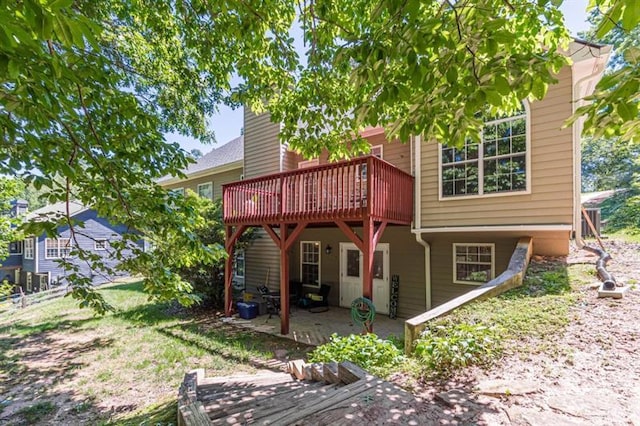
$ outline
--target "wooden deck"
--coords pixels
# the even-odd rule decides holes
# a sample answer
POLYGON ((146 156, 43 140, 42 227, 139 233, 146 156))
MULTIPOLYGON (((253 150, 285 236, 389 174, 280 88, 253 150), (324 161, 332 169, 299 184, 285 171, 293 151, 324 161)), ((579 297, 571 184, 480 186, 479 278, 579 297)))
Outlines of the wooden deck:
POLYGON ((368 156, 346 161, 273 174, 223 185, 223 219, 225 226, 225 249, 228 255, 225 261, 225 316, 231 316, 233 307, 232 290, 234 248, 237 241, 246 229, 253 227, 262 227, 272 239, 280 251, 280 290, 282 305, 281 335, 289 334, 289 250, 307 227, 338 226, 348 239, 356 245, 363 254, 363 296, 372 300, 373 288, 373 258, 376 246, 388 225, 410 225, 413 217, 413 176, 374 156, 368 156), (353 229, 362 227, 360 234, 353 229))
POLYGON ((289 365, 289 372, 266 372, 253 375, 243 375, 214 378, 205 378, 203 369, 186 375, 180 394, 178 424, 187 426, 224 424, 229 425, 251 424, 296 425, 344 424, 355 425, 385 424, 390 423, 419 425, 429 423, 423 412, 427 406, 411 394, 390 383, 368 374, 357 366, 348 362, 337 364, 305 364, 301 361, 291 361, 289 365))
POLYGON ((347 161, 328 164, 264 176, 223 185, 224 222, 228 225, 252 225, 306 222, 311 223, 331 222, 336 219, 347 221, 360 221, 367 217, 392 223, 408 224, 412 221, 413 203, 413 177, 389 163, 371 155, 347 161))

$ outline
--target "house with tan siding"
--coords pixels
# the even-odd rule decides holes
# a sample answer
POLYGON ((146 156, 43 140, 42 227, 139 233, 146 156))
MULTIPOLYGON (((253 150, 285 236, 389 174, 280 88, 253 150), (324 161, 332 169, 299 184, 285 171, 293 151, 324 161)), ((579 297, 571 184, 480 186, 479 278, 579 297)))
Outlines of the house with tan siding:
MULTIPOLYGON (((258 237, 243 255, 244 280, 248 289, 263 284, 282 294, 281 333, 289 333, 289 282, 300 282, 305 292, 316 292, 322 284, 330 286, 329 305, 347 307, 360 296, 372 300, 378 314, 407 318, 418 315, 496 277, 505 270, 519 238, 532 236, 534 253, 545 255, 567 255, 570 237, 580 223, 580 147, 581 121, 564 128, 564 123, 596 85, 607 61, 610 48, 575 40, 567 53, 574 62, 560 71, 543 101, 523 101, 521 111, 509 117, 486 117, 482 141, 457 148, 442 146, 415 135, 408 143, 387 139, 382 128, 368 128, 360 135, 371 144, 371 155, 333 163, 328 161, 327 152, 315 159, 306 159, 288 150, 279 138, 279 124, 271 121, 269 114, 256 115, 246 108, 244 114, 243 167, 235 170, 237 182, 212 179, 223 184, 224 221, 227 229, 226 314, 233 310, 230 287, 234 279, 233 267, 234 243, 247 228, 259 228, 258 237), (398 290, 391 303, 393 287, 398 290)), ((188 173, 188 180, 171 182, 171 188, 192 187, 206 176, 193 177, 188 173)), ((208 173, 221 173, 213 167, 208 173)))

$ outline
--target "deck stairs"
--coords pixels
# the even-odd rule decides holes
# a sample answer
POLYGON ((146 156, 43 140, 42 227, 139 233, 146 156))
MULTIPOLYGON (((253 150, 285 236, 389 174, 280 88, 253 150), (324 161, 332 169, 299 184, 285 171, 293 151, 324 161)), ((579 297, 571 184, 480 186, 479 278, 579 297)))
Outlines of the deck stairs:
POLYGON ((396 424, 424 424, 424 418, 420 415, 422 403, 412 395, 392 384, 369 374, 351 362, 306 364, 301 360, 288 362, 288 372, 264 372, 256 374, 206 378, 203 370, 195 370, 187 374, 180 390, 178 417, 178 425, 296 425, 359 424, 363 425, 387 423, 396 424))

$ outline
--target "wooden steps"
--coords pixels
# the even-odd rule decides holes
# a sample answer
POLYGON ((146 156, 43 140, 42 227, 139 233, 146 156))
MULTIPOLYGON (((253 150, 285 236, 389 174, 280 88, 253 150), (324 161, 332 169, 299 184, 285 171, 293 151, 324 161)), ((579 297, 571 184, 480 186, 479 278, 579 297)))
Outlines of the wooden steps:
POLYGON ((237 425, 242 424, 281 425, 346 423, 351 424, 408 423, 422 424, 425 419, 419 415, 420 403, 413 396, 394 385, 371 375, 350 362, 305 364, 301 359, 287 363, 289 373, 270 372, 253 375, 240 375, 205 379, 203 370, 197 370, 187 374, 180 391, 178 425, 237 425))

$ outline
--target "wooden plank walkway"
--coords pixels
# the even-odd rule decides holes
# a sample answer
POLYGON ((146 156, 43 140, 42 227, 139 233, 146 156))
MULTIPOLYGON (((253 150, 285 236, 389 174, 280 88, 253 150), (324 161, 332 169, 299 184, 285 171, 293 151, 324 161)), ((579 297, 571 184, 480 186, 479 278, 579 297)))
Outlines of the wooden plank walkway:
POLYGON ((300 360, 289 362, 290 373, 269 372, 252 375, 241 375, 216 378, 205 378, 203 369, 187 374, 181 390, 178 419, 178 424, 187 426, 192 425, 217 424, 234 425, 246 424, 267 425, 310 425, 343 424, 355 425, 386 424, 425 424, 427 420, 424 410, 429 407, 411 394, 390 383, 373 376, 351 363, 329 364, 306 364, 300 360))

